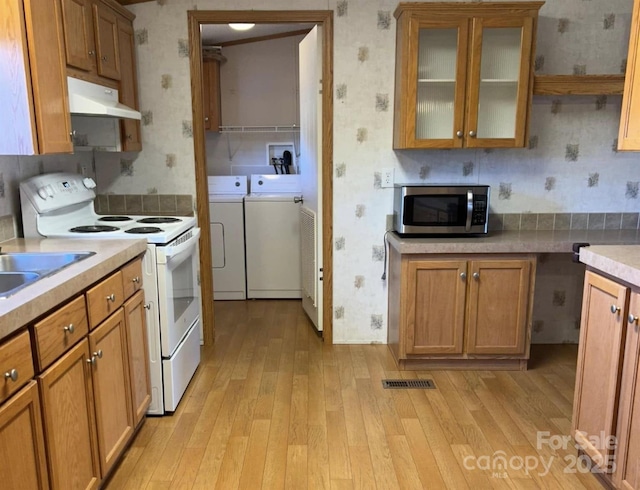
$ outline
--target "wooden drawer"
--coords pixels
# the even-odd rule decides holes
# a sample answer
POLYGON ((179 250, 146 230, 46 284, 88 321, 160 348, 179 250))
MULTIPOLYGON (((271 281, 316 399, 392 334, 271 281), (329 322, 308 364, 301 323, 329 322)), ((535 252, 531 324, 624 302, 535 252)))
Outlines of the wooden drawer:
POLYGON ((137 259, 124 266, 121 270, 124 290, 124 297, 125 299, 130 297, 142 287, 142 282, 143 278, 142 273, 142 259, 137 259))
POLYGON ((34 377, 34 369, 29 334, 27 330, 17 336, 1 344, 0 345, 0 404, 7 399, 34 377), (10 377, 10 373, 14 373, 15 381, 10 377))
POLYGON ((93 329, 122 305, 124 300, 122 272, 118 271, 86 292, 87 308, 90 328, 93 329))
POLYGON ((36 353, 39 371, 43 371, 55 360, 87 334, 89 330, 84 296, 80 296, 65 305, 57 311, 34 325, 36 353))

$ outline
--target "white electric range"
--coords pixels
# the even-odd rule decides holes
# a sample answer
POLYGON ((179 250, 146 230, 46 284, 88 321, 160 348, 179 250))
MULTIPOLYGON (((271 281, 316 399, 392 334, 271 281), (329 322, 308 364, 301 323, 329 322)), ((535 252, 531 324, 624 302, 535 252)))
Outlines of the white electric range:
POLYGON ((54 173, 35 176, 20 183, 20 189, 24 237, 88 238, 96 239, 123 238, 146 238, 148 245, 143 261, 143 285, 147 315, 152 401, 147 413, 157 415, 175 411, 180 400, 200 361, 201 321, 198 239, 200 230, 194 217, 174 216, 104 216, 96 214, 94 206, 96 183, 90 178, 68 173, 54 173))

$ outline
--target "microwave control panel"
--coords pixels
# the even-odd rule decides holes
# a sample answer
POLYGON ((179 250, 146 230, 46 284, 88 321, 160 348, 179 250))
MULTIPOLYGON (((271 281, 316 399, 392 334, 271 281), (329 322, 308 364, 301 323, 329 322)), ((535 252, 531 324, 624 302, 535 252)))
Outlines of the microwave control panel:
POLYGON ((483 225, 486 223, 487 207, 487 195, 474 195, 473 200, 472 225, 483 225))

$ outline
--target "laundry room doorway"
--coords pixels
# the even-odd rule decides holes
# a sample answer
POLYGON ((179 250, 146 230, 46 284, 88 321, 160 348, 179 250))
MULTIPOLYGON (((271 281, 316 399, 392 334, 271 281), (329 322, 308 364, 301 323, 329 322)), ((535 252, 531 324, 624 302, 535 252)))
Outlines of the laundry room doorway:
MULTIPOLYGON (((317 26, 322 35, 316 37, 320 54, 319 75, 318 119, 317 124, 319 149, 316 160, 318 177, 316 203, 317 220, 315 227, 319 245, 314 257, 321 259, 316 264, 320 272, 315 297, 320 299, 318 306, 324 341, 333 343, 332 320, 332 217, 333 200, 332 196, 333 114, 333 11, 188 11, 189 35, 195 163, 197 214, 203 231, 200 244, 201 280, 205 344, 213 343, 215 336, 214 324, 213 279, 211 244, 209 205, 207 155, 205 130, 211 131, 211 120, 206 120, 205 109, 206 96, 203 89, 206 72, 203 68, 202 32, 206 25, 237 23, 306 25, 317 26)), ((299 148, 301 135, 297 142, 299 148)))

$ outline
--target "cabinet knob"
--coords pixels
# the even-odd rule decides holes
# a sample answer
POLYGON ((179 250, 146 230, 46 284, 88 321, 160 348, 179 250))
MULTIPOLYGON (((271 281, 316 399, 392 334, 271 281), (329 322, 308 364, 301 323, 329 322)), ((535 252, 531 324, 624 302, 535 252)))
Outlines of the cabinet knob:
POLYGON ((108 59, 108 57, 106 56, 102 56, 101 59, 102 61, 106 62, 108 59))
POLYGON ((205 122, 208 122, 209 121, 209 117, 205 117, 205 122))
POLYGON ((140 283, 140 278, 141 277, 137 276, 133 278, 132 277, 132 282, 137 284, 140 283))
POLYGON ((93 50, 89 50, 88 53, 89 56, 93 56, 95 55, 95 51, 93 50))
POLYGON ((68 325, 63 327, 63 330, 68 333, 73 334, 75 329, 74 325, 71 323, 68 325))
POLYGON ((479 280, 479 278, 480 276, 478 272, 474 272, 472 275, 472 276, 475 280, 479 280))
POLYGON ((463 281, 464 280, 467 278, 467 274, 465 272, 461 272, 463 273, 460 273, 460 277, 463 281))
POLYGON ((109 295, 106 298, 108 301, 115 302, 115 294, 113 293, 109 295))
POLYGON ((463 132, 460 130, 459 129, 456 133, 456 135, 458 138, 462 138, 463 136, 463 132))
POLYGON ((620 311, 620 307, 615 305, 611 305, 610 308, 611 313, 615 314, 619 312, 620 311))
POLYGON ((103 352, 100 348, 98 351, 93 353, 93 356, 99 358, 100 360, 103 356, 103 352))
POLYGON ((132 134, 127 134, 127 136, 126 136, 129 141, 133 140, 132 139, 132 134))
POLYGON ((628 317, 628 323, 633 324, 634 322, 637 326, 640 319, 632 314, 629 314, 628 317))
POLYGON ((469 130, 469 135, 470 137, 474 137, 476 136, 476 132, 472 130, 470 132, 469 130))
POLYGON ((6 381, 7 380, 10 379, 11 381, 16 382, 18 379, 18 371, 15 369, 11 369, 11 370, 4 373, 4 377, 6 381))
POLYGON ((95 356, 90 357, 92 358, 86 360, 86 362, 90 364, 95 365, 97 360, 95 356))

